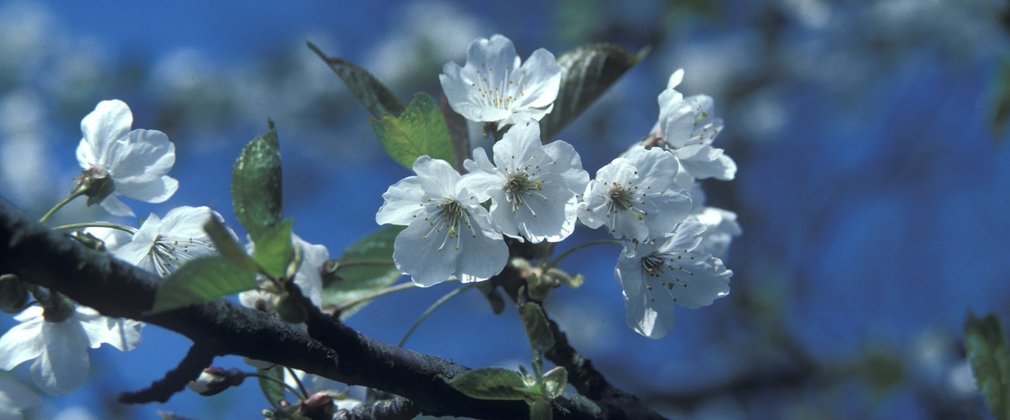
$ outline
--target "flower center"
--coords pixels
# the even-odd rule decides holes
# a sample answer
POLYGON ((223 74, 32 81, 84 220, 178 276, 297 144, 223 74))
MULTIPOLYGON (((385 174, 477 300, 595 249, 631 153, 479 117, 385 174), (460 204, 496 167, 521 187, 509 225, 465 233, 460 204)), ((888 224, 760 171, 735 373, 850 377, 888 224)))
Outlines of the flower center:
POLYGON ((438 250, 442 250, 449 241, 449 239, 455 239, 455 249, 459 249, 461 242, 461 231, 464 227, 469 229, 473 237, 476 237, 476 231, 470 219, 469 211, 458 201, 454 199, 447 199, 436 204, 436 214, 433 219, 425 218, 431 225, 431 230, 422 238, 427 239, 434 234, 439 234, 445 228, 445 236, 441 244, 439 245, 438 250))
POLYGON ((532 181, 528 172, 520 170, 508 173, 506 182, 503 188, 506 194, 506 199, 512 206, 513 214, 521 207, 525 206, 535 218, 537 213, 529 205, 527 195, 531 195, 544 200, 548 200, 547 196, 539 192, 543 187, 542 181, 532 181))
POLYGON ((150 258, 156 272, 159 276, 166 277, 185 263, 199 255, 203 255, 213 250, 212 244, 202 239, 170 237, 159 234, 152 245, 148 254, 148 258, 150 258), (194 248, 193 251, 197 251, 196 256, 191 252, 190 247, 194 248))
POLYGON ((659 256, 652 254, 641 259, 641 261, 643 268, 649 275, 653 277, 657 277, 662 274, 664 266, 664 259, 659 256))
POLYGON ((622 185, 615 183, 609 191, 608 195, 613 206, 622 211, 632 208, 633 200, 633 194, 626 188, 622 185))
POLYGON ((470 83, 472 87, 477 90, 484 105, 501 109, 511 110, 516 102, 525 95, 525 86, 526 70, 515 72, 509 66, 505 66, 496 73, 494 68, 485 65, 484 69, 476 69, 478 80, 470 83))

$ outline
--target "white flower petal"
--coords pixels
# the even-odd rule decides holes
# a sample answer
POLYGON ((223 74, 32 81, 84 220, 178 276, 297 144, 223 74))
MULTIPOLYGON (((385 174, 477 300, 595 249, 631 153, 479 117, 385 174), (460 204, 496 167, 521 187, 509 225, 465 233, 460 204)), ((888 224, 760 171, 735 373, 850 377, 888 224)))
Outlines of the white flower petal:
POLYGON ((84 170, 89 168, 91 164, 100 163, 108 163, 99 161, 105 154, 111 143, 126 137, 132 125, 133 119, 131 111, 125 103, 119 100, 106 100, 98 103, 93 111, 84 117, 81 122, 81 129, 83 136, 82 142, 88 143, 92 151, 91 157, 96 158, 86 167, 84 162, 80 160, 82 152, 78 151, 79 162, 84 170))
POLYGON ((134 217, 135 215, 130 207, 117 198, 115 194, 112 194, 103 199, 100 204, 103 208, 111 214, 116 216, 129 217, 134 217))
POLYGON ((561 170, 557 171, 562 180, 564 185, 571 191, 576 194, 582 194, 589 181, 589 175, 587 171, 583 169, 581 159, 579 155, 572 145, 564 141, 558 140, 543 146, 545 152, 551 159, 555 161, 555 166, 561 170))
POLYGON ((413 166, 413 169, 418 176, 418 181, 426 194, 437 196, 450 196, 455 194, 460 175, 450 164, 440 159, 434 159, 422 154, 422 156, 418 157, 413 166))
POLYGON ((455 273, 456 260, 462 251, 449 242, 443 247, 438 247, 443 237, 426 237, 431 229, 430 225, 419 217, 398 235, 394 242, 393 259, 398 269, 404 274, 410 275, 413 282, 420 287, 428 287, 446 281, 455 273))
MULTIPOLYGON (((157 239, 161 232, 161 218, 152 212, 133 236, 131 241, 111 251, 112 255, 129 263, 135 265, 139 265, 147 259, 157 239)), ((143 268, 153 271, 153 265, 143 268)))
POLYGON ((299 287, 304 295, 310 299, 314 305, 321 306, 323 284, 321 272, 322 267, 329 258, 329 254, 327 249, 324 245, 310 244, 294 234, 293 238, 295 245, 301 247, 302 253, 302 263, 295 275, 294 281, 299 287))
POLYGON ((556 99, 559 92, 562 69, 553 54, 542 48, 533 52, 530 57, 520 68, 526 72, 526 84, 520 102, 520 107, 540 108, 550 106, 556 99))
POLYGON ((223 217, 215 211, 205 206, 194 207, 190 206, 180 206, 170 210, 161 221, 159 231, 167 236, 183 238, 201 238, 208 237, 203 226, 213 218, 223 222, 223 217))
POLYGON ((417 176, 411 176, 401 180, 389 187, 382 197, 384 201, 376 215, 376 222, 380 224, 409 225, 413 217, 424 210, 418 205, 424 201, 425 195, 417 176))
POLYGON ((83 385, 87 378, 89 369, 88 338, 81 324, 72 317, 65 321, 58 323, 44 322, 42 329, 42 337, 44 342, 45 350, 35 361, 31 367, 32 376, 36 385, 44 391, 53 395, 66 394, 83 385))
POLYGON ((76 309, 76 316, 79 320, 87 336, 89 348, 98 348, 103 344, 108 344, 121 351, 131 351, 139 344, 143 323, 138 321, 120 318, 112 318, 103 316, 93 309, 78 305, 76 309))
POLYGON ((474 160, 468 159, 464 162, 464 167, 469 172, 460 179, 460 185, 473 193, 477 201, 482 202, 487 201, 490 197, 490 191, 497 189, 500 190, 507 180, 495 167, 488 158, 483 148, 478 148, 473 151, 474 160))
MULTIPOLYGON (((482 281, 500 273, 508 261, 508 248, 501 236, 484 221, 477 219, 480 226, 475 235, 468 235, 469 231, 464 231, 460 238, 460 246, 461 256, 456 260, 457 268, 455 274, 462 283, 482 281)), ((475 214, 475 219, 481 216, 475 214)))
POLYGON ((180 183, 175 179, 168 176, 162 176, 160 178, 140 183, 129 182, 119 183, 116 184, 116 191, 121 194, 141 201, 152 203, 161 203, 166 201, 173 196, 178 189, 180 183))
POLYGON ((42 401, 36 394, 9 375, 0 375, 0 420, 22 420, 24 415, 23 411, 27 409, 40 406, 42 401))
POLYGON ((493 71, 500 71, 507 67, 512 68, 519 65, 518 58, 514 45, 509 39, 499 34, 495 34, 489 39, 476 39, 469 47, 467 53, 467 66, 472 66, 479 69, 484 69, 489 68, 493 71))
POLYGON ((87 170, 98 165, 98 158, 99 160, 98 152, 96 152, 91 144, 84 137, 80 141, 76 150, 76 157, 82 170, 87 170))
POLYGON ((34 305, 24 310, 19 317, 20 322, 5 333, 0 339, 0 369, 10 370, 24 362, 39 357, 45 349, 41 334, 43 322, 42 309, 34 305))

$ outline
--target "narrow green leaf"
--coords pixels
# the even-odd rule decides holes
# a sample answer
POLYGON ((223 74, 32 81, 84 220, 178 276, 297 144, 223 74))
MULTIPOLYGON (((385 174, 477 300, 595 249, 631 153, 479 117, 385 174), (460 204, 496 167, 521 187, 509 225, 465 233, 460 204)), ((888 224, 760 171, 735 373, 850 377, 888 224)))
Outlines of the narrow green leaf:
POLYGON ((210 238, 218 252, 228 261, 238 267, 246 271, 251 272, 257 271, 257 267, 255 262, 245 251, 243 247, 239 244, 228 230, 223 223, 212 217, 204 226, 204 229, 210 238))
POLYGON ((537 400, 530 404, 530 420, 552 420, 553 416, 553 413, 551 409, 550 402, 546 400, 537 400))
POLYGON ((551 398, 556 398, 562 394, 567 384, 567 370, 561 366, 556 366, 556 367, 545 373, 542 377, 547 395, 551 398))
POLYGON ((491 400, 519 400, 534 401, 541 397, 537 388, 525 385, 519 372, 503 368, 494 367, 471 370, 460 374, 447 381, 449 385, 466 395, 473 398, 491 400))
POLYGON ((275 379, 271 380, 260 377, 258 379, 259 385, 262 393, 268 402, 276 409, 280 408, 280 401, 285 400, 285 389, 282 384, 284 381, 284 368, 278 364, 267 369, 258 369, 257 374, 275 379))
POLYGON ((292 220, 285 220, 278 224, 266 229, 255 242, 254 259, 265 272, 273 278, 278 279, 285 277, 289 264, 294 260, 294 251, 292 239, 292 220))
POLYGON ((276 133, 271 121, 268 131, 249 142, 245 147, 233 167, 231 188, 234 212, 241 223, 255 242, 267 229, 280 222, 282 211, 282 190, 281 161, 276 133))
POLYGON ((391 91, 369 72, 355 63, 336 57, 329 57, 311 42, 307 42, 307 46, 328 65, 335 74, 349 87, 352 92, 371 114, 376 118, 380 118, 384 115, 398 115, 403 112, 404 107, 391 91))
POLYGON ((194 259, 184 265, 159 286, 152 309, 147 313, 155 313, 213 300, 225 296, 255 288, 255 275, 232 264, 221 256, 215 255, 194 259))
POLYGON ((574 49, 563 54, 557 60, 562 69, 562 75, 559 93, 551 112, 540 121, 542 139, 549 141, 569 123, 586 109, 627 71, 647 55, 649 49, 644 49, 637 53, 632 53, 614 45, 604 44, 593 44, 574 49))
POLYGON ((964 325, 965 335, 965 346, 967 354, 978 388, 985 399, 994 417, 1001 420, 1010 420, 1010 350, 998 318, 991 314, 981 319, 976 318, 970 311, 964 325))
POLYGON ((451 163, 455 162, 453 147, 445 121, 437 103, 428 95, 424 93, 417 93, 402 114, 397 117, 385 114, 381 119, 371 118, 369 124, 389 155, 395 160, 410 169, 418 156, 425 155, 451 163))
POLYGON ((548 324, 546 317, 538 304, 530 302, 523 304, 520 308, 520 314, 526 329, 530 344, 533 349, 538 352, 544 352, 553 348, 555 341, 548 324))
MULTIPOLYGON (((324 286, 322 302, 324 309, 332 309, 345 303, 389 286, 401 276, 392 259, 393 244, 396 237, 405 227, 399 226, 386 226, 352 244, 339 259, 335 276, 329 276, 324 286)), ((341 318, 345 319, 368 304, 366 302, 341 312, 341 318)))

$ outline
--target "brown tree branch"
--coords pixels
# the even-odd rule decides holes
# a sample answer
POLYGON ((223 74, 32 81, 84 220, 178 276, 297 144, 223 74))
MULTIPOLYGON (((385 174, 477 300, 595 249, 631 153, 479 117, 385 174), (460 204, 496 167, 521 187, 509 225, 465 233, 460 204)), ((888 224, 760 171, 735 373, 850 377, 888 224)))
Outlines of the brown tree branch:
MULTIPOLYGON (((26 280, 57 291, 108 316, 136 319, 180 333, 198 344, 210 354, 233 354, 289 366, 345 383, 375 388, 402 396, 412 401, 422 414, 498 418, 527 418, 530 411, 524 402, 480 400, 469 398, 451 387, 444 381, 468 369, 439 357, 414 352, 370 339, 338 322, 327 320, 327 325, 310 325, 312 335, 295 326, 283 323, 275 317, 220 300, 151 315, 145 314, 153 302, 159 280, 155 275, 110 257, 105 253, 88 249, 40 225, 0 200, 0 273, 13 273, 26 280)), ((620 399, 591 401, 563 396, 553 401, 555 418, 631 418, 650 411, 636 400, 620 399)))

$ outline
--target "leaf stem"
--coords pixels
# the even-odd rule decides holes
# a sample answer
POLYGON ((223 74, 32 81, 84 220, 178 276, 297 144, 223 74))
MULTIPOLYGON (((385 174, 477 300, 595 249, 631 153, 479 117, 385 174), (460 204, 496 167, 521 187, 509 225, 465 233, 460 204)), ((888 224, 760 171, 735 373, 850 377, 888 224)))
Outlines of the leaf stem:
POLYGON ((307 395, 306 395, 288 384, 282 380, 279 380, 275 378, 257 373, 246 372, 243 374, 247 377, 254 377, 270 381, 279 384, 285 388, 289 392, 296 397, 299 397, 301 393, 301 398, 307 398, 307 395))
POLYGON ((335 308, 334 312, 342 312, 362 303, 370 301, 382 296, 409 289, 416 287, 412 282, 406 282, 379 290, 348 301, 341 304, 335 308))
POLYGON ((445 295, 436 301, 419 316, 411 326, 397 345, 398 347, 402 347, 419 325, 432 313, 441 306, 456 296, 474 287, 477 283, 470 283, 456 289, 445 295))
POLYGON ((299 378, 298 377, 293 369, 289 367, 284 367, 292 377, 297 385, 297 386, 304 398, 308 399, 309 394, 299 378))
POLYGON ((55 230, 73 230, 90 227, 108 228, 120 230, 134 235, 139 229, 120 224, 105 222, 90 222, 88 223, 77 223, 58 226, 53 228, 55 230))
POLYGON ((342 269, 347 268, 359 266, 395 266, 394 262, 390 260, 358 260, 354 261, 342 262, 337 261, 337 267, 332 271, 338 271, 342 269))
POLYGON ((554 259, 549 261, 545 266, 548 267, 555 267, 559 262, 573 253, 579 250, 599 245, 606 245, 623 246, 620 241, 612 240, 601 240, 597 241, 592 241, 581 244, 567 250, 554 259))
POLYGON ((78 188, 73 192, 54 205, 52 208, 39 219, 39 223, 42 224, 46 222, 50 217, 63 207, 73 200, 79 196, 84 195, 86 189, 82 188, 78 188))

